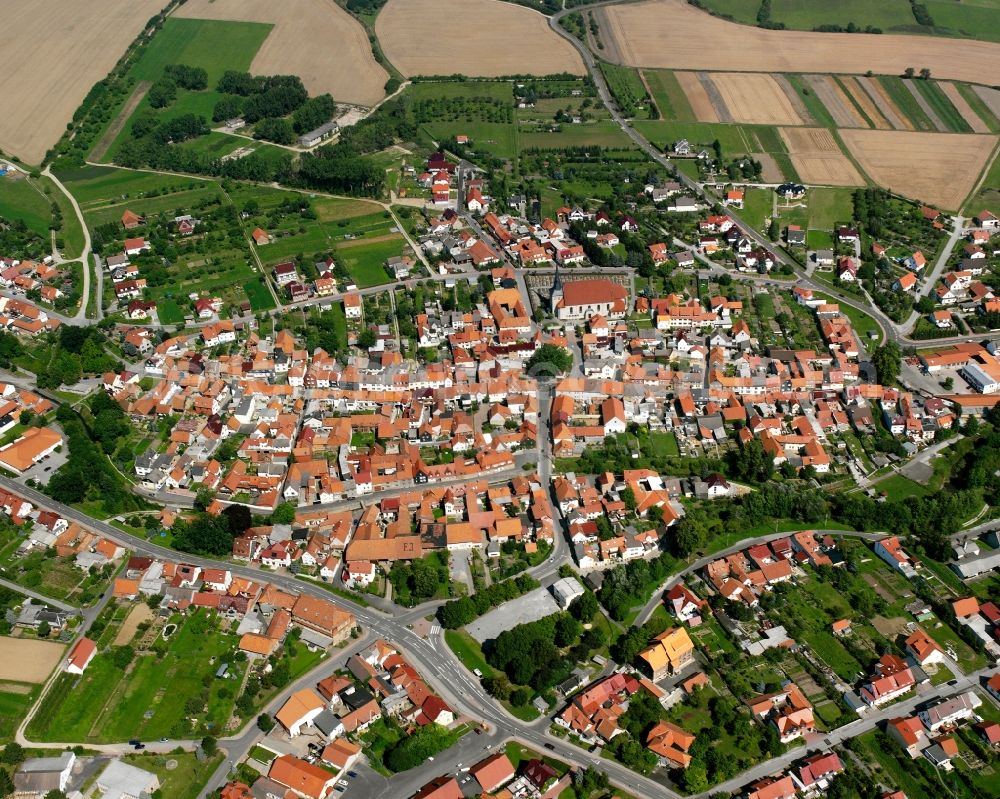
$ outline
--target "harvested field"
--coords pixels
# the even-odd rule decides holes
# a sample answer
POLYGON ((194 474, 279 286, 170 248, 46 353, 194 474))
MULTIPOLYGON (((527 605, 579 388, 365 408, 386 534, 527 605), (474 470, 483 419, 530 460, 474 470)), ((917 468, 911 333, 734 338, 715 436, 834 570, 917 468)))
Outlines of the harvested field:
POLYGON ((804 102, 790 82, 787 76, 779 74, 771 76, 785 95, 797 115, 807 124, 815 122, 812 118, 810 113, 804 102))
POLYGON ((58 139, 93 85, 105 77, 150 18, 162 9, 162 0, 93 0, 85 5, 64 0, 39 4, 36 0, 5 0, 3 8, 4 30, 4 66, 0 84, 0 94, 4 99, 4 109, 0 117, 0 149, 33 164, 40 163, 46 152, 58 139))
POLYGON ((860 114, 842 88, 830 75, 807 75, 805 78, 813 92, 817 96, 839 127, 856 127, 867 128, 868 124, 860 114))
POLYGON ((699 10, 682 0, 650 0, 646 2, 606 7, 593 12, 600 20, 604 41, 612 40, 627 65, 649 67, 744 71, 835 73, 862 74, 869 70, 879 74, 900 74, 913 63, 915 42, 919 41, 919 67, 929 67, 935 77, 977 82, 985 75, 1000 74, 1000 44, 976 41, 884 34, 848 34, 767 30, 728 22, 699 10))
POLYGON ((792 162, 801 180, 805 183, 836 186, 864 186, 864 180, 850 160, 844 155, 830 131, 824 128, 780 128, 779 132, 787 147, 792 162))
POLYGON ((338 101, 372 105, 382 98, 388 74, 375 60, 366 34, 362 26, 337 4, 323 0, 286 0, 280 4, 262 0, 191 0, 177 10, 175 17, 268 23, 275 25, 250 65, 254 74, 297 74, 312 96, 329 92, 338 101))
POLYGON ((113 645, 118 646, 125 645, 131 642, 139 625, 154 618, 152 610, 144 603, 139 603, 132 608, 121 627, 118 631, 114 640, 113 645))
POLYGON ((545 17, 529 9, 496 0, 390 0, 376 19, 376 32, 384 52, 394 66, 405 75, 449 75, 458 71, 470 76, 498 76, 518 74, 544 75, 565 72, 581 75, 585 73, 583 63, 574 47, 551 30, 545 17))
POLYGON ((674 73, 678 82, 685 94, 697 120, 703 122, 720 122, 719 115, 697 73, 679 71, 674 73))
POLYGON ((770 153, 750 153, 752 158, 760 163, 762 167, 762 177, 764 182, 771 183, 781 183, 786 179, 775 159, 770 153))
POLYGON ((0 637, 0 680, 11 680, 27 683, 43 683, 52 671, 61 662, 65 649, 63 645, 55 642, 30 638, 20 638, 0 637))
POLYGON ((854 100, 863 113, 871 122, 876 129, 889 129, 893 127, 873 101, 870 88, 870 81, 866 78, 854 78, 845 76, 839 79, 844 88, 854 100))
MULTIPOLYGON (((887 618, 880 616, 875 616, 872 621, 872 624, 878 632, 891 640, 900 635, 909 634, 906 627, 907 622, 904 618, 898 617, 887 618)), ((886 593, 876 582, 869 582, 873 589, 884 599, 882 595, 886 593)), ((885 600, 891 603, 894 599, 885 600)))
POLYGON ((964 97, 953 83, 945 82, 938 82, 938 86, 972 130, 975 133, 990 133, 989 128, 981 118, 975 112, 964 97))
POLYGON ((993 115, 1000 118, 1000 90, 993 89, 988 87, 976 85, 972 87, 975 92, 982 100, 993 115))
POLYGON ((958 209, 975 185, 997 141, 997 137, 968 134, 923 133, 896 131, 842 130, 840 134, 847 147, 870 177, 878 184, 911 198, 948 210, 958 209))
POLYGON ((717 89, 734 122, 779 125, 795 125, 802 124, 803 118, 796 110, 786 93, 772 75, 762 74, 735 73, 714 73, 709 77, 717 89))

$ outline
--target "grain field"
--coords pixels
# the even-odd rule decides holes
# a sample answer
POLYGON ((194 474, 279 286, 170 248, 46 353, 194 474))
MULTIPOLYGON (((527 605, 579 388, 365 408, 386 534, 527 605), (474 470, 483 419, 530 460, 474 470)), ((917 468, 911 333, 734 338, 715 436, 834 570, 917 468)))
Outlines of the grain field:
POLYGON ((732 23, 705 13, 681 0, 649 0, 637 3, 611 6, 594 11, 601 20, 602 37, 613 39, 626 64, 645 67, 768 72, 802 72, 863 74, 870 69, 877 74, 901 74, 908 67, 929 67, 936 78, 981 82, 984 75, 1000 75, 1000 44, 978 41, 885 34, 847 34, 769 30, 732 23))
POLYGON ((456 73, 487 77, 521 74, 544 75, 565 72, 581 75, 586 71, 575 48, 549 28, 547 19, 535 11, 498 0, 389 0, 376 20, 376 32, 384 52, 393 65, 405 75, 448 75, 456 73))
POLYGON ((779 132, 786 145, 792 162, 801 180, 806 184, 837 186, 864 186, 864 180, 853 164, 840 149, 831 132, 825 128, 800 128, 780 128, 779 132))
POLYGON ((997 141, 997 137, 969 134, 928 133, 922 132, 843 130, 840 134, 848 149, 871 178, 877 183, 913 199, 947 210, 957 210, 975 185, 997 141))
POLYGON ((697 73, 691 72, 679 71, 674 73, 678 83, 686 96, 697 120, 701 122, 720 122, 720 117, 697 73))
POLYGON ((375 60, 366 33, 360 24, 338 5, 328 0, 284 0, 279 4, 264 0, 190 0, 175 12, 178 17, 267 23, 275 25, 251 63, 252 74, 294 74, 300 76, 311 95, 330 93, 336 100, 364 105, 372 105, 382 98, 388 74, 375 60))
POLYGON ((773 125, 795 125, 802 124, 802 118, 773 76, 765 74, 737 73, 712 73, 709 78, 716 87, 734 122, 773 125))
POLYGON ((975 112, 964 97, 953 83, 945 82, 940 82, 937 84, 958 112, 970 127, 974 133, 990 133, 989 128, 981 118, 975 112))
POLYGON ((3 108, 0 118, 0 150, 32 164, 40 163, 48 149, 55 144, 92 86, 105 77, 151 17, 161 10, 162 0, 92 0, 85 4, 68 0, 51 0, 42 4, 36 0, 4 0, 2 13, 4 41, 0 86, 3 108))
POLYGON ((51 672, 61 661, 66 648, 63 644, 35 638, 15 638, 3 636, 0 640, 0 680, 11 680, 30 683, 44 683, 51 672))

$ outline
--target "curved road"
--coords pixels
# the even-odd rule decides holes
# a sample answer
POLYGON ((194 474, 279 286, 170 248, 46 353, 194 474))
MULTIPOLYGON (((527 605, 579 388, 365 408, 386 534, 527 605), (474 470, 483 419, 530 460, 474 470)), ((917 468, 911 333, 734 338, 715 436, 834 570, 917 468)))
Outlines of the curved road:
MULTIPOLYGON (((77 217, 84 235, 84 248, 80 257, 66 263, 81 262, 83 269, 83 282, 80 306, 77 313, 72 319, 71 323, 82 324, 88 324, 92 321, 87 319, 86 313, 89 302, 91 288, 90 284, 91 270, 90 256, 92 251, 92 243, 89 230, 77 200, 47 166, 41 174, 49 178, 68 199, 77 217)), ((101 298, 98 297, 98 303, 97 322, 102 318, 101 298)), ((54 314, 48 314, 52 316, 59 316, 54 314)))

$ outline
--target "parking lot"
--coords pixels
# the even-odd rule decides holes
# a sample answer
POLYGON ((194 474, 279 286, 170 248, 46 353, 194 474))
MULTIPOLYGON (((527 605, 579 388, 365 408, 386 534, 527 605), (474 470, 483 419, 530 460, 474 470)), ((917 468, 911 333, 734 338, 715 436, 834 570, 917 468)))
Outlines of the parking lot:
POLYGON ((558 612, 559 608, 555 600, 546 588, 538 588, 516 599, 512 600, 489 612, 467 626, 467 631, 480 643, 495 639, 502 631, 510 629, 517 625, 537 620, 558 612))

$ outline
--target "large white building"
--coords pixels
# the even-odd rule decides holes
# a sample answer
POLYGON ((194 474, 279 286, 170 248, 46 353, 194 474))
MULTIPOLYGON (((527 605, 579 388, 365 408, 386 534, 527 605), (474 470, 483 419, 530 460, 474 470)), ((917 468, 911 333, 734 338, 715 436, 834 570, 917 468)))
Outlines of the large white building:
POLYGON ((582 321, 596 315, 612 318, 622 318, 628 313, 629 299, 628 290, 623 286, 610 280, 601 278, 570 281, 564 284, 557 272, 551 295, 551 307, 559 320, 582 321))

